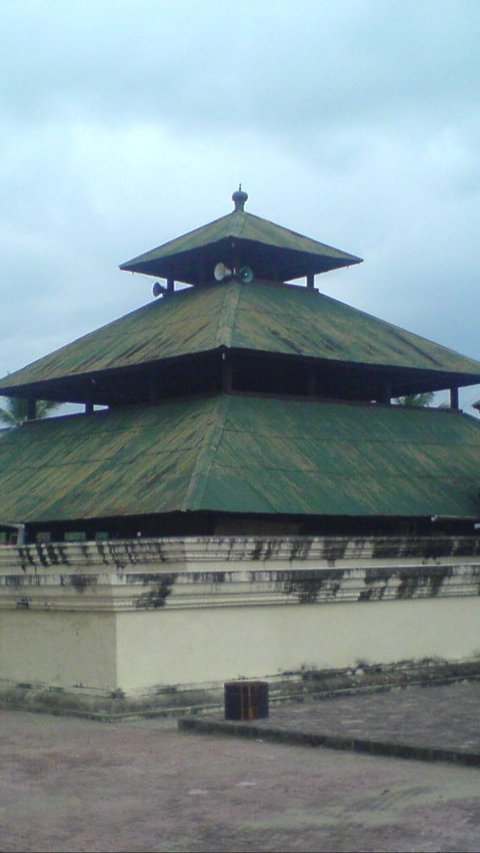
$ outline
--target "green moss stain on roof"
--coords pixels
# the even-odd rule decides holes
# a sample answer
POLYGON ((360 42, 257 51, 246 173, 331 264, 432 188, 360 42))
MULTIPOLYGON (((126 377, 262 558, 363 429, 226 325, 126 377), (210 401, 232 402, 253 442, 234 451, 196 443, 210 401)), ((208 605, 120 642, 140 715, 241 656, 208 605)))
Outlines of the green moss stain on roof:
POLYGON ((217 422, 217 401, 209 400, 206 406, 177 406, 141 408, 98 413, 92 416, 76 416, 32 422, 13 431, 0 443, 0 480, 1 484, 0 517, 23 517, 27 519, 63 519, 165 512, 186 508, 185 503, 202 445, 208 446, 209 437, 217 422))
POLYGON ((203 510, 223 512, 339 515, 452 516, 478 518, 480 511, 480 424, 470 417, 448 411, 299 401, 231 395, 68 417, 31 422, 9 432, 0 443, 0 520, 13 522, 61 520, 203 510))
POLYGON ((242 289, 232 333, 231 346, 250 348, 272 352, 354 363, 387 365, 438 370, 479 373, 480 362, 463 356, 449 349, 315 291, 293 286, 280 288, 265 284, 259 287, 239 285, 242 289))
POLYGON ((229 260, 233 246, 241 252, 242 263, 254 263, 256 275, 283 280, 287 280, 304 275, 359 263, 361 259, 242 210, 236 210, 229 214, 177 238, 122 264, 120 269, 177 279, 189 283, 198 283, 199 267, 210 266, 210 277, 216 262, 229 260))
MULTIPOLYGON (((0 389, 15 388, 56 379, 161 361, 165 359, 208 351, 223 347, 301 356, 357 364, 377 365, 429 370, 480 377, 480 363, 321 294, 303 287, 281 286, 255 281, 249 284, 232 281, 225 284, 188 289, 149 304, 83 337, 3 379, 0 383, 0 389)), ((48 399, 48 387, 42 391, 48 399)))

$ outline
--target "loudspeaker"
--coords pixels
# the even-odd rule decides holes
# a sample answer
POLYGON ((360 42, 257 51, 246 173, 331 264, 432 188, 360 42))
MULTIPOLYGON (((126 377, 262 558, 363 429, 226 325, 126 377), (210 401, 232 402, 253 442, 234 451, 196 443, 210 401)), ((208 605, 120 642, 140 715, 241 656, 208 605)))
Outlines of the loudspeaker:
POLYGON ((226 266, 222 261, 216 264, 214 271, 214 276, 217 281, 221 281, 228 277, 232 276, 233 272, 228 268, 226 266))
POLYGON ((239 280, 245 283, 250 283, 253 279, 254 275, 252 269, 247 266, 243 266, 239 269, 238 276, 239 280))

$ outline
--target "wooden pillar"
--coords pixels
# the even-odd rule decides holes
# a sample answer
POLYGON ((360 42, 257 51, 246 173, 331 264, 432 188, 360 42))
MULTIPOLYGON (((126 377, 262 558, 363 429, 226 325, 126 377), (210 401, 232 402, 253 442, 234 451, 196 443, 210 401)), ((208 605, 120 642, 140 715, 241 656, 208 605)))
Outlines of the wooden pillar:
POLYGON ((231 392, 233 387, 232 364, 228 353, 222 351, 222 390, 226 393, 231 392))
POLYGON ((307 395, 310 399, 316 397, 317 386, 315 369, 311 365, 307 369, 307 395))
POLYGON ((391 401, 392 393, 391 382, 389 379, 385 379, 382 384, 379 397, 378 398, 378 402, 385 404, 390 405, 391 401))
POLYGON ((94 410, 94 406, 93 402, 89 401, 88 400, 85 404, 85 414, 92 414, 94 410))
POLYGON ((154 404, 158 402, 159 395, 158 386, 158 379, 157 375, 150 376, 149 389, 149 403, 154 404))
POLYGON ((450 387, 450 407, 452 410, 459 411, 459 391, 458 387, 450 387))
POLYGON ((167 281, 167 294, 173 294, 174 292, 175 282, 173 278, 168 278, 167 281))
POLYGON ((312 290, 314 289, 314 274, 312 273, 308 273, 306 279, 307 277, 307 289, 312 290))
POLYGON ((27 402, 27 420, 35 420, 36 418, 36 399, 29 398, 27 402))

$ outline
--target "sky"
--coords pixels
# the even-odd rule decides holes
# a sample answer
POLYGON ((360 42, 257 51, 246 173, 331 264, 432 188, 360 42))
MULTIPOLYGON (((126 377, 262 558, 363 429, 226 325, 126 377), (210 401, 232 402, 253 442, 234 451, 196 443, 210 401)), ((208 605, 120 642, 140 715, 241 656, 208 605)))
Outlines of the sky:
MULTIPOLYGON (((480 2, 473 0, 267 0, 0 0, 0 376, 8 373, 151 300, 152 278, 119 271, 118 264, 232 210, 231 195, 240 182, 249 195, 246 210, 363 258, 362 265, 316 277, 320 290, 349 304, 480 360, 480 299, 478 250, 480 215, 480 2)), ((466 408, 480 396, 479 386, 461 392, 461 404, 466 408)))

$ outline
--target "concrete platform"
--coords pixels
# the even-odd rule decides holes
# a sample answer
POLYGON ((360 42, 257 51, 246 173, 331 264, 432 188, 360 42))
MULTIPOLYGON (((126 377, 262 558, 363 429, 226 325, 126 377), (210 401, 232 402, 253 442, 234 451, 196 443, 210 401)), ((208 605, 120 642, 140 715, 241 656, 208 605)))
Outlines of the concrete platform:
POLYGON ((385 755, 424 760, 439 760, 468 765, 480 765, 480 683, 473 682, 434 687, 396 689, 368 695, 358 695, 272 707, 268 719, 243 722, 226 721, 220 715, 201 718, 189 717, 178 721, 181 730, 201 733, 230 735, 385 755))

